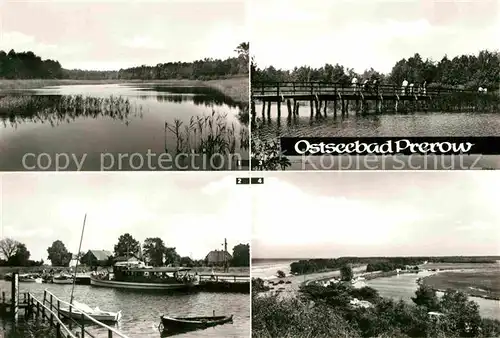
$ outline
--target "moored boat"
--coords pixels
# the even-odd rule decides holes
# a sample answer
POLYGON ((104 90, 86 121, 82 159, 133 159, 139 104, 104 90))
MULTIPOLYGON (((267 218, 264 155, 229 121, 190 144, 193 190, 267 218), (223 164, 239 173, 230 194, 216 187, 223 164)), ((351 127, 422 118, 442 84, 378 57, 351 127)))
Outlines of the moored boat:
POLYGON ((186 268, 180 268, 162 267, 156 268, 144 266, 131 266, 124 264, 117 263, 113 268, 113 273, 105 275, 91 274, 90 281, 92 286, 105 287, 109 287, 125 289, 148 290, 189 290, 198 284, 199 280, 194 276, 187 273, 192 269, 186 268))
POLYGON ((52 278, 52 282, 55 284, 73 284, 73 276, 69 276, 64 274, 60 274, 62 275, 55 276, 52 278))
POLYGON ((118 322, 122 316, 121 311, 116 312, 104 311, 101 310, 97 307, 93 309, 89 306, 85 304, 74 301, 72 308, 60 308, 59 313, 65 317, 74 319, 79 320, 90 320, 81 314, 83 313, 96 320, 102 322, 118 322))
POLYGON ((233 321, 233 315, 227 316, 218 316, 196 317, 172 317, 163 315, 161 318, 161 325, 164 330, 193 330, 206 328, 224 324, 233 321))
POLYGON ((23 275, 19 275, 19 282, 32 283, 42 283, 42 278, 38 277, 34 275, 26 274, 21 274, 23 275))

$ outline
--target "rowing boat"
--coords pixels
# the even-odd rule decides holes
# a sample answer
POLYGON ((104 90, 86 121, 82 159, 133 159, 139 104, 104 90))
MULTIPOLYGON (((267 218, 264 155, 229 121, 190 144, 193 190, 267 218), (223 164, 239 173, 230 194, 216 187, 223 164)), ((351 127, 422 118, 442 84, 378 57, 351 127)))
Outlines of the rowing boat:
POLYGON ((200 329, 224 324, 233 321, 233 315, 229 316, 218 316, 196 317, 172 317, 163 315, 165 316, 161 316, 161 323, 164 329, 184 330, 187 329, 200 329))

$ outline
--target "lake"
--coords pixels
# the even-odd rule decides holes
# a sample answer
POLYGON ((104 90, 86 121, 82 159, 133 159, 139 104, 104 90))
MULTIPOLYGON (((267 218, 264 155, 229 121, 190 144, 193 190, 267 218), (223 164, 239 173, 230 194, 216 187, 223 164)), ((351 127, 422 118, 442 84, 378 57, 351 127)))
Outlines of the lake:
MULTIPOLYGON (((327 118, 309 118, 309 106, 301 106, 300 117, 288 120, 286 111, 282 111, 281 117, 278 121, 275 103, 271 108, 271 119, 266 119, 260 127, 259 134, 262 139, 268 140, 283 137, 364 137, 391 136, 402 137, 445 136, 456 137, 479 136, 500 136, 500 114, 488 113, 462 113, 420 112, 408 114, 376 114, 372 113, 363 115, 352 112, 347 116, 338 115, 334 117, 331 111, 327 113, 327 118)), ((443 156, 427 159, 423 156, 415 156, 411 157, 401 155, 396 157, 367 157, 313 156, 305 158, 298 156, 289 157, 293 165, 287 169, 298 170, 402 170, 412 170, 429 169, 433 170, 468 169, 500 169, 500 156, 491 155, 483 156, 443 156)), ((262 104, 256 104, 257 117, 261 118, 262 104)))
MULTIPOLYGON (((417 279, 427 276, 433 273, 425 271, 424 272, 404 274, 388 277, 377 278, 356 284, 359 286, 367 285, 377 290, 381 296, 396 299, 403 299, 404 301, 411 302, 411 297, 415 297, 415 292, 418 288, 417 279)), ((496 319, 500 319, 500 301, 485 299, 477 297, 469 297, 469 300, 472 300, 479 304, 481 316, 496 319)), ((442 295, 442 293, 438 292, 438 296, 442 295)))
MULTIPOLYGON (((201 169, 192 165, 208 161, 197 157, 195 162, 185 158, 175 162, 171 155, 209 152, 214 153, 223 148, 239 155, 244 159, 248 159, 248 151, 243 148, 248 137, 248 129, 241 121, 242 106, 213 88, 190 86, 175 86, 163 84, 135 84, 76 85, 48 87, 40 89, 16 91, 0 94, 0 145, 2 153, 0 160, 0 170, 7 171, 40 170, 85 170, 89 171, 110 170, 176 170, 203 169, 210 165, 205 163, 201 169), (210 134, 218 136, 215 141, 208 139, 210 134)), ((224 168, 237 170, 236 164, 230 166, 226 163, 224 168)))
MULTIPOLYGON (((166 295, 124 291, 111 288, 100 288, 89 286, 75 285, 74 299, 87 304, 92 307, 98 307, 103 310, 116 312, 122 310, 122 320, 114 327, 131 338, 160 337, 158 326, 160 322, 160 316, 164 314, 184 316, 211 316, 214 310, 217 315, 234 315, 233 323, 218 326, 213 328, 176 335, 174 337, 249 337, 251 321, 250 316, 250 298, 248 294, 216 293, 209 293, 201 292, 189 294, 176 294, 166 295)), ((41 284, 29 283, 20 283, 20 291, 30 291, 41 300, 43 299, 43 290, 46 289, 69 303, 72 285, 41 284)), ((89 326, 89 331, 99 337, 107 337, 107 332, 94 327, 89 326)), ((0 289, 10 293, 10 282, 0 281, 0 289)), ((6 320, 1 325, 7 326, 6 320)))

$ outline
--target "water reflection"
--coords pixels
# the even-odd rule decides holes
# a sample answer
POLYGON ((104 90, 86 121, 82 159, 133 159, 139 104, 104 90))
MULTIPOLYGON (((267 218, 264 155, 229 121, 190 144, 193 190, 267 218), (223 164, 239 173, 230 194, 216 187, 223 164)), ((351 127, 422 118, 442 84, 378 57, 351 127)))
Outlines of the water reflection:
MULTIPOLYGON (((361 137, 394 136, 408 137, 413 136, 452 136, 456 137, 479 136, 500 136, 500 113, 470 113, 417 112, 410 114, 361 114, 337 115, 329 114, 325 117, 303 113, 299 116, 288 117, 283 114, 279 119, 274 105, 270 112, 270 119, 267 115, 257 117, 256 131, 261 139, 273 139, 277 137, 361 137)), ((257 113, 261 108, 257 103, 256 108, 257 113)))

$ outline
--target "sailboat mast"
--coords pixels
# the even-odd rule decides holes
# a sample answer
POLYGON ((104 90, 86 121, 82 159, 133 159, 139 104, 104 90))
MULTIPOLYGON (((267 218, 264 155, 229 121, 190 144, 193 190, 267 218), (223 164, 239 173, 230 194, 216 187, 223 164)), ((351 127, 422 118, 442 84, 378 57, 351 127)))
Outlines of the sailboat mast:
POLYGON ((81 247, 83 238, 87 214, 85 214, 83 223, 80 241, 78 250, 77 259, 75 267, 75 271, 73 277, 73 283, 70 301, 70 305, 71 304, 73 303, 74 291, 75 286, 76 282, 76 277, 79 260, 79 256, 81 251, 81 247))

